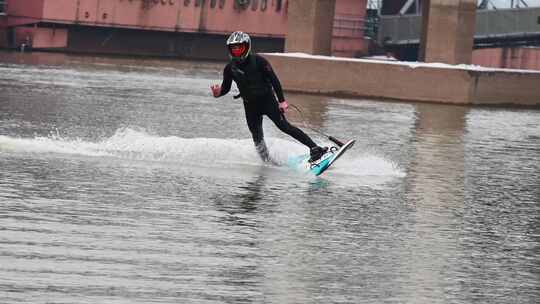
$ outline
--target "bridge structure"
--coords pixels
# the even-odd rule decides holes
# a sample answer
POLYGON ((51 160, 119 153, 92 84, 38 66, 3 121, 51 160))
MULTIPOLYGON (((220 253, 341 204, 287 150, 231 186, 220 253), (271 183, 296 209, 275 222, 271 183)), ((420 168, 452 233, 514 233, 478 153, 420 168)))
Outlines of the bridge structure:
MULTIPOLYGON (((485 48, 527 46, 540 46, 540 7, 531 7, 526 0, 509 0, 505 7, 495 6, 494 2, 489 0, 480 0, 478 4, 474 25, 474 49, 485 48)), ((382 5, 378 7, 378 18, 376 39, 379 45, 392 52, 401 59, 408 60, 414 60, 418 59, 422 33, 422 0, 403 0, 400 5, 391 7, 382 5)), ((393 1, 394 5, 400 1, 393 1)))
MULTIPOLYGON (((473 49, 478 0, 404 0, 403 4, 409 3, 416 4, 423 2, 421 27, 418 28, 417 49, 419 62, 412 63, 400 61, 392 62, 385 60, 338 58, 330 57, 330 40, 333 10, 331 8, 333 0, 305 0, 304 6, 291 5, 300 0, 290 1, 289 14, 296 17, 288 19, 288 32, 286 40, 286 54, 265 54, 279 74, 285 89, 303 92, 347 95, 380 98, 469 105, 517 105, 540 106, 540 71, 528 71, 513 69, 501 69, 485 68, 472 65, 473 49), (306 28, 314 29, 318 25, 318 32, 307 32, 306 28)), ((386 3, 395 4, 401 0, 393 0, 386 3)))

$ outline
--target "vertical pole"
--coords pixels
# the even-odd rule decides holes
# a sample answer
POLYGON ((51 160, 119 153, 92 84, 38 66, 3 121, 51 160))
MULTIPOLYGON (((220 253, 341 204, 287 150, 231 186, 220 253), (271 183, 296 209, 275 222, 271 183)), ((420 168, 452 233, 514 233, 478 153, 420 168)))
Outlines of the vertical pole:
POLYGON ((418 55, 418 60, 422 62, 426 62, 426 50, 427 38, 428 28, 430 17, 429 17, 431 2, 431 0, 424 0, 423 2, 421 16, 421 26, 420 41, 418 55))

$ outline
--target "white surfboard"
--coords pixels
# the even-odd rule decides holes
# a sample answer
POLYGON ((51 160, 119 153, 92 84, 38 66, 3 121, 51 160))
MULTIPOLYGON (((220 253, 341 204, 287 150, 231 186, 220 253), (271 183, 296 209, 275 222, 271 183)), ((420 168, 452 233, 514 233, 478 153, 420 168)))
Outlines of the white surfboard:
POLYGON ((323 155, 320 159, 315 162, 311 163, 309 161, 310 155, 303 155, 289 158, 288 163, 289 166, 301 171, 308 171, 312 173, 317 176, 321 175, 324 172, 340 157, 349 149, 355 144, 355 140, 351 140, 340 146, 342 147, 333 146, 328 149, 328 152, 323 155))

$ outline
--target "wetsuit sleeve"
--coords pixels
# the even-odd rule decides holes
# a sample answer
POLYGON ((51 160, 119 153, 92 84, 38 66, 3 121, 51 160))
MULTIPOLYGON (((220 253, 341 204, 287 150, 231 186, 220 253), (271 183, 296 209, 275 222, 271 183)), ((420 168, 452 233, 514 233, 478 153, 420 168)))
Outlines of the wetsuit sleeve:
POLYGON ((230 91, 232 83, 233 78, 232 77, 232 73, 231 68, 229 63, 224 69, 223 74, 223 80, 221 86, 221 92, 219 96, 218 97, 224 96, 225 95, 230 91))
POLYGON ((285 100, 281 84, 277 76, 273 70, 271 65, 264 57, 260 56, 258 56, 260 60, 259 61, 260 64, 263 72, 270 81, 272 85, 277 96, 279 102, 281 102, 285 101, 285 100))

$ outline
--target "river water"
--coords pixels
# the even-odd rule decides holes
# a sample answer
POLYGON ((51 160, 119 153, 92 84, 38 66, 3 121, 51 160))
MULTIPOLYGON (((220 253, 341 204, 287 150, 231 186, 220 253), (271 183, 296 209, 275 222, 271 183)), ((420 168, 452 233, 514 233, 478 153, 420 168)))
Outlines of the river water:
POLYGON ((287 94, 288 101, 302 109, 304 117, 291 110, 287 117, 323 145, 329 142, 306 127, 314 128, 344 140, 355 138, 358 143, 321 177, 309 176, 286 167, 287 158, 307 152, 303 146, 282 134, 265 118, 264 129, 271 155, 281 166, 265 165, 258 159, 244 120, 242 104, 229 95, 216 100, 210 96, 209 86, 220 81, 223 63, 88 57, 35 53, 31 54, 0 53, 0 303, 537 303, 540 298, 540 109, 477 108, 287 94))

